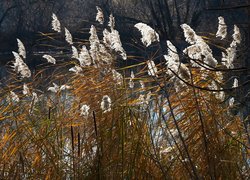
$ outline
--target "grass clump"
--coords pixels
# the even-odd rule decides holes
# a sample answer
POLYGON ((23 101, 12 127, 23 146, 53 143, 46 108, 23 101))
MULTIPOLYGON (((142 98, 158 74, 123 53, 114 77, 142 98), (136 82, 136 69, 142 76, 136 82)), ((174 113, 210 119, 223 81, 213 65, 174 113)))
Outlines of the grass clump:
MULTIPOLYGON (((213 56, 212 51, 205 40, 197 34, 186 24, 182 25, 186 41, 191 44, 181 54, 169 40, 167 43, 168 55, 158 54, 162 51, 153 52, 157 57, 138 58, 127 55, 121 44, 119 33, 115 28, 114 18, 111 14, 108 29, 104 29, 102 41, 95 27, 91 26, 89 42, 75 43, 70 31, 65 28, 65 39, 72 52, 69 62, 49 55, 42 56, 51 64, 38 66, 36 72, 27 71, 24 54, 25 49, 20 40, 18 42, 21 47, 15 57, 14 68, 19 74, 13 73, 12 77, 1 90, 0 123, 0 176, 4 179, 175 179, 243 179, 247 177, 247 163, 249 146, 243 120, 237 115, 232 114, 232 109, 238 105, 234 103, 233 93, 228 93, 240 87, 236 82, 232 88, 226 88, 225 74, 233 69, 233 61, 239 41, 239 31, 235 30, 232 43, 226 50, 221 61, 217 61, 213 56), (117 67, 118 61, 134 61, 133 66, 117 67), (188 62, 183 64, 183 58, 188 62)), ((147 25, 142 23, 135 25, 142 33, 143 44, 147 46, 152 44, 158 45, 159 35, 147 25)), ((53 29, 59 33, 63 32, 58 18, 53 14, 53 29)), ((98 7, 98 19, 103 24, 101 11, 98 7)), ((48 33, 47 37, 53 39, 48 33)))

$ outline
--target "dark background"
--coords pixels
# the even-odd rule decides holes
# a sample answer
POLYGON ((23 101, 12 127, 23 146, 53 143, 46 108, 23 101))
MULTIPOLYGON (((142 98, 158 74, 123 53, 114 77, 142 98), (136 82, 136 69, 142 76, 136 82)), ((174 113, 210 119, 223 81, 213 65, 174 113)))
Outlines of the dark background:
POLYGON ((249 32, 249 0, 0 0, 0 51, 3 52, 14 46, 17 37, 29 44, 35 44, 37 32, 47 32, 51 31, 51 16, 54 12, 61 21, 62 25, 67 27, 73 34, 84 27, 89 28, 90 24, 95 22, 96 9, 95 6, 97 5, 101 7, 107 16, 112 12, 116 18, 116 25, 121 34, 129 35, 131 31, 130 28, 136 23, 141 21, 149 24, 155 28, 163 39, 177 40, 183 38, 181 33, 180 24, 187 23, 198 32, 208 32, 215 33, 217 28, 217 16, 223 16, 230 29, 236 23, 244 33, 249 32))

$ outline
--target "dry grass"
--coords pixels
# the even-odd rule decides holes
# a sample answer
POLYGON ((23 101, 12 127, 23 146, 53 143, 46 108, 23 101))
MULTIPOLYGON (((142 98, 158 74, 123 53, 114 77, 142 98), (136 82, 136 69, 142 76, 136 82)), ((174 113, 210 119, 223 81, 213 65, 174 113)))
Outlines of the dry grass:
POLYGON ((83 73, 76 75, 65 70, 76 62, 62 63, 55 66, 53 72, 48 65, 39 67, 32 79, 27 83, 31 90, 37 92, 40 96, 40 101, 34 105, 31 99, 22 95, 22 83, 14 74, 4 89, 1 89, 0 112, 0 179, 243 179, 247 178, 247 171, 242 168, 247 166, 246 161, 249 157, 249 147, 242 120, 238 115, 233 115, 227 101, 222 102, 216 98, 216 91, 210 91, 206 89, 213 79, 219 78, 215 71, 201 70, 189 67, 191 78, 187 81, 188 85, 176 90, 166 73, 166 68, 163 62, 157 65, 159 72, 157 77, 147 76, 147 70, 146 59, 130 57, 131 61, 138 62, 134 65, 125 67, 117 70, 124 76, 123 83, 118 85, 111 72, 103 73, 106 68, 116 68, 115 63, 111 65, 103 65, 97 68, 87 67, 83 69, 83 73), (61 85, 66 83, 72 87, 66 92, 48 93, 46 88, 54 82, 61 85), (112 100, 112 111, 105 113, 101 110, 100 105, 103 95, 108 95, 112 100), (128 84, 130 71, 137 68, 134 79, 135 89, 129 89, 128 84), (80 116, 80 106, 87 103, 90 107, 90 113, 88 117, 80 116), (20 102, 7 101, 10 90, 17 92, 20 98, 20 102), (152 95, 148 103, 143 103, 137 98, 142 94, 147 95, 150 91, 152 95), (145 89, 139 85, 140 79, 145 83, 145 89), (209 74, 204 78, 203 73, 209 74))
MULTIPOLYGON (((226 104, 217 100, 213 92, 198 89, 190 86, 177 94, 173 88, 166 88, 160 85, 165 84, 163 75, 156 79, 149 77, 145 77, 145 73, 139 72, 138 79, 147 80, 146 93, 150 89, 153 93, 150 104, 138 105, 138 94, 143 92, 140 86, 132 92, 125 85, 119 86, 113 79, 111 74, 102 75, 101 70, 94 68, 86 68, 83 76, 79 75, 68 77, 72 87, 71 93, 60 92, 56 94, 45 94, 41 101, 33 109, 33 113, 29 114, 30 106, 29 100, 24 99, 18 103, 11 103, 3 102, 8 93, 3 93, 1 109, 1 138, 0 155, 1 176, 5 179, 21 179, 25 178, 34 179, 63 179, 67 177, 75 179, 111 179, 115 178, 122 179, 126 178, 131 179, 191 179, 199 178, 212 179, 236 179, 244 176, 241 169, 244 164, 243 154, 247 153, 243 148, 247 148, 246 141, 240 117, 231 115, 230 110, 226 104), (109 95, 112 100, 112 111, 104 114, 100 108, 100 100, 105 95, 109 95), (86 118, 80 116, 79 108, 82 103, 90 104, 92 114, 86 118), (168 147, 173 148, 166 152, 161 152, 168 147), (67 97, 68 100, 62 99, 62 96, 67 97)), ((192 70, 195 84, 201 83, 205 87, 208 82, 202 81, 199 77, 200 72, 192 70)), ((53 79, 64 81, 61 74, 56 74, 53 79)), ((34 80, 28 86, 38 86, 39 80, 34 80)), ((10 85, 9 88, 19 90, 19 86, 10 85)))

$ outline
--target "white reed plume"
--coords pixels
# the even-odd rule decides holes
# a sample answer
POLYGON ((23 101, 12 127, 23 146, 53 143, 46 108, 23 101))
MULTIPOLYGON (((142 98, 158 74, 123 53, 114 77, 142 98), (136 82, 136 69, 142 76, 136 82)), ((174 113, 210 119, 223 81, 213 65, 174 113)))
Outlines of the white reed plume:
POLYGON ((134 26, 141 32, 142 37, 141 40, 143 44, 147 47, 152 43, 156 41, 157 42, 159 42, 159 36, 157 32, 149 26, 146 24, 142 23, 138 23, 134 26))
POLYGON ((223 64, 228 68, 232 68, 234 67, 233 62, 236 57, 237 45, 241 43, 241 36, 239 28, 235 25, 234 26, 234 34, 231 36, 233 36, 233 40, 230 45, 226 50, 226 54, 225 52, 222 52, 222 64, 223 64))
POLYGON ((204 59, 203 59, 205 63, 213 67, 216 67, 218 63, 218 61, 214 58, 212 53, 209 53, 205 55, 204 59))
POLYGON ((131 78, 134 79, 135 77, 134 73, 135 72, 131 71, 131 78))
POLYGON ((111 106, 112 104, 111 99, 108 95, 104 95, 106 96, 103 96, 101 104, 101 109, 103 110, 103 114, 104 113, 111 111, 111 106))
POLYGON ((233 39, 239 44, 240 44, 242 39, 241 40, 241 35, 240 30, 237 25, 234 25, 234 30, 233 39))
POLYGON ((233 107, 235 101, 234 97, 231 97, 228 102, 229 106, 229 107, 233 107))
POLYGON ((179 57, 178 60, 176 56, 174 60, 174 58, 171 58, 171 53, 169 57, 169 55, 164 55, 165 61, 166 59, 166 64, 168 68, 167 74, 172 75, 173 75, 173 71, 174 72, 179 75, 182 79, 188 80, 190 76, 189 70, 188 69, 186 65, 180 62, 179 61, 179 57))
POLYGON ((69 69, 69 71, 73 72, 77 74, 81 73, 83 70, 80 66, 76 65, 75 66, 69 69))
POLYGON ((123 81, 123 76, 118 72, 114 69, 112 69, 113 79, 118 83, 116 84, 121 85, 123 81))
MULTIPOLYGON (((223 88, 219 88, 215 81, 213 79, 210 84, 208 86, 209 89, 212 90, 220 90, 222 91, 214 92, 212 93, 215 94, 215 98, 219 100, 224 101, 225 97, 225 94, 223 90, 221 89, 223 88)), ((220 80, 220 77, 219 78, 220 80)))
POLYGON ((26 57, 26 52, 25 47, 21 40, 19 39, 17 39, 18 47, 18 52, 20 56, 23 56, 21 57, 25 59, 26 57))
POLYGON ((115 19, 112 13, 111 15, 110 13, 108 25, 111 29, 112 31, 115 27, 115 19))
POLYGON ((50 55, 43 55, 42 57, 47 60, 48 63, 56 64, 56 59, 50 55))
POLYGON ((167 41, 168 53, 169 54, 164 56, 167 61, 169 60, 169 61, 171 60, 177 62, 179 62, 179 56, 176 48, 168 39, 167 41))
POLYGON ((90 49, 89 51, 94 64, 98 63, 100 60, 99 53, 99 49, 100 41, 97 34, 95 26, 92 25, 90 29, 90 33, 89 31, 90 35, 89 39, 90 45, 90 49))
POLYGON ((147 60, 148 71, 148 75, 153 76, 157 76, 157 68, 154 62, 155 61, 150 60, 148 62, 147 60))
POLYGON ((66 85, 62 85, 60 86, 55 83, 53 83, 53 86, 48 88, 48 91, 50 91, 54 93, 58 93, 56 92, 67 90, 71 88, 70 86, 66 85))
POLYGON ((144 94, 140 94, 140 95, 137 100, 137 103, 135 104, 140 105, 144 105, 141 107, 145 110, 150 101, 152 94, 150 90, 146 95, 144 94))
POLYGON ((30 91, 27 85, 24 83, 23 86, 23 94, 26 95, 30 94, 30 91))
POLYGON ((120 36, 118 31, 114 29, 109 32, 106 28, 103 32, 103 41, 106 46, 120 54, 124 61, 125 60, 127 59, 127 55, 125 51, 122 46, 121 39, 120 41, 120 36))
MULTIPOLYGON (((168 53, 167 55, 164 55, 164 57, 166 61, 167 67, 171 70, 177 73, 178 71, 180 62, 179 61, 179 55, 178 55, 176 47, 169 41, 167 41, 168 53)), ((172 72, 168 70, 167 74, 168 72, 168 74, 172 74, 172 72)))
POLYGON ((227 35, 227 25, 226 25, 223 17, 219 16, 218 19, 219 20, 218 29, 216 35, 216 37, 221 37, 221 39, 224 39, 227 35))
POLYGON ((14 54, 15 62, 12 64, 14 64, 13 68, 16 70, 17 70, 19 66, 23 63, 23 61, 20 55, 17 53, 13 51, 12 52, 13 56, 14 54))
POLYGON ((99 50, 98 55, 102 56, 101 57, 100 59, 103 63, 104 62, 108 64, 112 64, 113 61, 111 60, 113 60, 112 55, 111 55, 103 44, 99 44, 99 50))
POLYGON ((134 87, 134 83, 132 78, 130 78, 129 81, 129 88, 133 89, 134 87))
POLYGON ((110 34, 109 39, 110 37, 111 45, 110 43, 110 48, 116 51, 116 52, 120 54, 124 61, 125 60, 127 59, 127 55, 125 51, 122 46, 122 44, 120 38, 119 32, 117 30, 113 30, 110 34))
POLYGON ((196 35, 195 31, 188 25, 186 24, 182 24, 181 26, 184 32, 184 35, 188 43, 193 44, 182 51, 189 56, 192 59, 191 64, 194 67, 199 67, 201 66, 194 61, 194 60, 198 60, 202 61, 210 66, 214 67, 218 64, 217 60, 213 57, 212 51, 205 41, 200 37, 201 36, 196 35))
POLYGON ((103 42, 107 47, 111 47, 111 43, 110 32, 106 29, 104 29, 103 32, 103 42))
POLYGON ((170 152, 174 150, 174 148, 170 146, 162 150, 160 150, 160 154, 166 155, 170 153, 170 152))
POLYGON ((76 47, 74 46, 72 46, 72 58, 78 59, 79 57, 78 51, 76 47))
POLYGON ((89 115, 90 106, 89 106, 86 104, 85 104, 81 106, 80 111, 80 116, 84 116, 86 119, 89 115))
POLYGON ((36 104, 39 100, 37 93, 33 92, 32 93, 32 100, 33 104, 36 104))
POLYGON ((16 72, 20 73, 21 77, 23 78, 27 77, 28 79, 31 75, 31 72, 27 65, 24 62, 19 54, 13 51, 12 52, 15 58, 15 62, 13 63, 14 65, 13 67, 15 71, 18 71, 16 72))
POLYGON ((196 35, 195 31, 188 25, 186 24, 182 24, 181 27, 183 29, 184 35, 186 42, 190 43, 191 44, 195 44, 200 37, 196 35))
POLYGON ((141 79, 139 82, 141 86, 141 89, 144 90, 145 90, 145 84, 141 79))
POLYGON ((85 45, 83 45, 80 52, 78 60, 79 60, 80 66, 84 67, 85 66, 90 66, 91 64, 91 57, 88 50, 87 49, 85 45))
POLYGON ((70 32, 66 27, 65 29, 65 38, 66 42, 68 42, 71 46, 73 44, 73 40, 72 36, 70 32))
POLYGON ((172 74, 172 73, 170 70, 173 70, 171 71, 177 72, 178 70, 179 64, 181 63, 176 62, 172 59, 171 59, 166 55, 164 55, 164 59, 165 57, 167 67, 169 67, 167 68, 171 69, 167 71, 168 74, 172 74))
MULTIPOLYGON (((202 58, 202 50, 200 46, 194 45, 192 45, 188 47, 183 50, 183 53, 188 55, 188 57, 196 60, 201 60, 202 58)), ((197 63, 193 62, 192 61, 192 66, 195 67, 199 67, 199 65, 197 63)))
POLYGON ((218 87, 215 81, 213 79, 210 84, 208 86, 209 89, 212 90, 218 90, 218 87))
POLYGON ((105 23, 104 22, 104 15, 102 9, 100 7, 96 6, 97 11, 96 20, 97 21, 101 24, 105 23))
POLYGON ((48 88, 48 91, 50 91, 54 93, 57 93, 60 89, 60 87, 55 83, 53 83, 53 86, 48 88))
POLYGON ((136 101, 136 105, 143 105, 145 102, 145 95, 144 94, 140 94, 136 101))
POLYGON ((61 91, 68 90, 72 87, 67 85, 63 84, 65 85, 61 85, 60 88, 61 91))
POLYGON ((20 100, 17 94, 12 91, 10 91, 10 97, 13 102, 19 102, 20 100))
POLYGON ((127 59, 127 55, 125 51, 122 46, 121 39, 120 41, 120 36, 118 31, 114 29, 115 25, 115 19, 112 14, 111 14, 109 18, 110 19, 109 24, 111 31, 109 31, 106 29, 104 29, 103 34, 103 41, 105 45, 106 46, 111 49, 118 53, 125 61, 127 59))
POLYGON ((226 49, 226 53, 222 52, 222 64, 226 66, 228 68, 232 68, 234 67, 233 62, 236 56, 236 48, 235 46, 233 47, 229 47, 226 49))
POLYGON ((53 12, 52 17, 52 29, 57 32, 61 32, 61 26, 60 22, 55 14, 53 12))
POLYGON ((236 78, 234 78, 233 88, 237 88, 238 86, 238 79, 236 78))
POLYGON ((98 37, 96 29, 94 25, 92 25, 90 29, 90 33, 89 31, 90 35, 89 40, 92 46, 93 45, 99 45, 100 43, 100 41, 98 37))
POLYGON ((217 95, 215 97, 220 100, 223 101, 225 100, 225 92, 221 89, 219 90, 222 90, 215 94, 217 95))
POLYGON ((190 74, 188 69, 185 64, 181 63, 179 60, 179 56, 175 56, 177 55, 172 53, 176 52, 176 48, 175 47, 170 45, 171 42, 168 43, 173 51, 169 50, 168 51, 169 54, 168 55, 164 55, 165 61, 166 59, 166 64, 168 68, 167 74, 172 75, 173 75, 173 72, 177 74, 181 78, 187 80, 190 78, 190 74))
POLYGON ((134 88, 134 84, 133 80, 135 77, 134 73, 135 72, 131 71, 131 75, 129 81, 129 86, 132 90, 134 88))
POLYGON ((221 71, 217 71, 216 74, 216 78, 218 82, 223 83, 223 79, 224 77, 221 71))

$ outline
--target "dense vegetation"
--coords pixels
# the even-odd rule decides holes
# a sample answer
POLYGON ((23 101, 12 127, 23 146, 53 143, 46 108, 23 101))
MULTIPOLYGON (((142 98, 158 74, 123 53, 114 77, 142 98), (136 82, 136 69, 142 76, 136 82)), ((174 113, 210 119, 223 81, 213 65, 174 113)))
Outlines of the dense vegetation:
POLYGON ((231 78, 232 73, 239 73, 247 69, 237 65, 242 55, 243 44, 240 30, 236 25, 232 25, 233 33, 227 31, 228 26, 223 17, 219 17, 218 30, 201 35, 198 35, 188 24, 182 24, 181 29, 186 42, 186 48, 180 49, 170 41, 161 42, 161 36, 152 28, 144 23, 138 23, 134 25, 135 30, 141 33, 136 42, 129 45, 137 51, 143 52, 144 56, 138 56, 127 54, 122 45, 119 34, 115 25, 115 18, 111 14, 107 24, 101 8, 97 7, 97 12, 96 20, 101 24, 90 27, 90 36, 88 40, 73 38, 69 30, 62 26, 56 15, 52 14, 52 29, 56 32, 44 34, 44 38, 49 39, 52 44, 65 36, 65 44, 63 48, 70 49, 70 57, 59 58, 48 54, 43 55, 44 63, 31 71, 26 63, 26 53, 24 44, 18 39, 18 52, 13 52, 14 61, 8 65, 11 77, 0 90, 0 138, 0 179, 246 179, 249 175, 249 140, 248 125, 238 108, 245 103, 237 100, 237 93, 249 82, 241 82, 236 77, 231 78), (122 61, 130 65, 117 66, 122 61), (214 48, 221 53, 214 56, 214 48))

